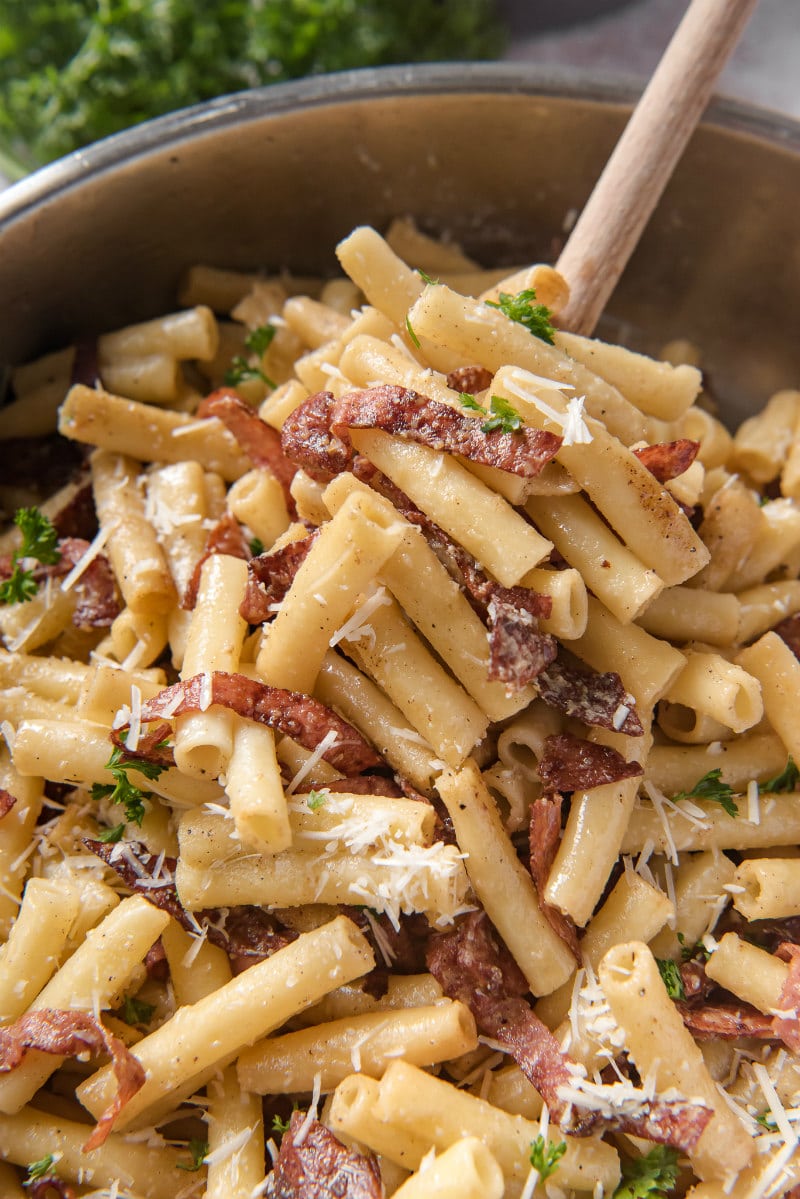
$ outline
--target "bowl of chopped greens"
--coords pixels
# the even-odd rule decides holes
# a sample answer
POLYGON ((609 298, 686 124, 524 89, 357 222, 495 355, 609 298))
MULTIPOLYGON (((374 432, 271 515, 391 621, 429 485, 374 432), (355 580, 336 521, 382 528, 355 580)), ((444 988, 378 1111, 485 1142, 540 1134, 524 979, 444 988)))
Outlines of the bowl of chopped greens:
MULTIPOLYGON (((360 222, 384 229, 396 215, 411 216, 424 231, 458 241, 483 264, 506 265, 553 260, 626 120, 636 91, 572 73, 543 75, 509 62, 380 67, 321 75, 219 97, 108 137, 39 170, 0 195, 0 361, 17 364, 48 349, 174 308, 178 280, 196 262, 247 270, 333 273, 336 242, 360 222)), ((797 270, 800 212, 785 199, 800 192, 800 131, 793 121, 731 103, 716 102, 685 154, 609 307, 610 336, 651 351, 680 336, 702 345, 709 377, 735 409, 798 378, 800 345, 788 328, 797 270)))

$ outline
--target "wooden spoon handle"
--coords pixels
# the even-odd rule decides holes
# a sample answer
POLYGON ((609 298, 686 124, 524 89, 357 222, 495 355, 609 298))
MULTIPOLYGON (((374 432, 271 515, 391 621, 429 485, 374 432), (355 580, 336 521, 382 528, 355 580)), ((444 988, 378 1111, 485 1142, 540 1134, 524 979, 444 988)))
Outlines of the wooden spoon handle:
POLYGON ((559 258, 557 268, 570 285, 570 301, 559 315, 559 327, 589 335, 614 289, 712 93, 717 79, 758 0, 693 0, 674 35, 604 169, 559 258))

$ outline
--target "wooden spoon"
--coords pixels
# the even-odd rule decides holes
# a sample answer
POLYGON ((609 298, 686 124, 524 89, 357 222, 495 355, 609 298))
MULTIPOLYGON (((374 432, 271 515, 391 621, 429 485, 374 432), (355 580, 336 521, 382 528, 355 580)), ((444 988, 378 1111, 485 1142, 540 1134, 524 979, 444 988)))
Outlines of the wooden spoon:
POLYGON ((559 258, 557 268, 570 285, 570 300, 557 319, 560 328, 583 334, 591 334, 628 261, 712 93, 719 75, 758 0, 693 0, 676 31, 604 169, 559 258))

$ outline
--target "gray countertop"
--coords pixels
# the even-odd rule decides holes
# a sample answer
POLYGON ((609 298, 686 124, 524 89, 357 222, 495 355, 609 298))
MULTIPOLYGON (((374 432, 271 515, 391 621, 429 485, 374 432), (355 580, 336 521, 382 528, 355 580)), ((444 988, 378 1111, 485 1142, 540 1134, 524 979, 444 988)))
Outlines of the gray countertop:
MULTIPOLYGON (((635 0, 612 12, 560 29, 550 29, 538 34, 529 31, 534 27, 536 0, 528 0, 530 8, 519 24, 506 58, 550 66, 572 66, 611 75, 647 79, 688 6, 688 0, 635 0)), ((760 0, 740 41, 717 86, 718 93, 800 118, 800 0, 760 0)), ((517 10, 526 11, 523 3, 517 10)))

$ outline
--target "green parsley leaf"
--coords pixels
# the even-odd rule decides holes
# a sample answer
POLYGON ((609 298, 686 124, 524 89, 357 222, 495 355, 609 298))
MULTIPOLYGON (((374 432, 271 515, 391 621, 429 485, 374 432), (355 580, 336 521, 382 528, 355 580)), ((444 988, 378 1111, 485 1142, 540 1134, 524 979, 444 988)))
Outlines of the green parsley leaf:
POLYGON ((273 388, 277 385, 260 367, 252 364, 245 357, 237 355, 232 360, 230 368, 225 372, 224 381, 227 386, 235 387, 243 382, 257 379, 262 381, 268 387, 273 388))
POLYGON ((61 553, 57 546, 58 534, 51 521, 35 507, 18 509, 15 514, 14 522, 22 533, 22 546, 11 555, 12 574, 0 584, 0 603, 28 602, 38 592, 38 585, 31 570, 23 568, 20 564, 21 559, 33 558, 45 565, 51 565, 60 561, 61 553))
POLYGON ((700 779, 690 790, 677 793, 672 797, 675 801, 683 799, 703 799, 720 803, 728 815, 735 818, 738 813, 738 809, 733 797, 733 789, 729 784, 721 781, 721 769, 717 768, 710 771, 700 779))
POLYGON ((557 1142, 550 1142, 541 1134, 531 1143, 530 1156, 530 1165, 537 1171, 540 1181, 544 1181, 553 1174, 558 1167, 559 1161, 566 1151, 567 1145, 565 1141, 557 1142))
POLYGON ((124 997, 123 1010, 123 1018, 126 1023, 131 1025, 144 1024, 149 1024, 155 1010, 155 1006, 130 995, 124 997))
POLYGON ((272 342, 277 332, 277 327, 269 323, 259 326, 250 331, 245 340, 245 345, 248 350, 260 356, 264 354, 272 342))
POLYGON ((425 284, 430 285, 438 285, 440 281, 431 277, 421 268, 417 268, 417 272, 425 284))
POLYGON ((55 1155, 51 1153, 38 1160, 27 1165, 27 1175, 23 1185, 28 1186, 32 1183, 48 1176, 55 1174, 55 1168, 56 1160, 55 1155))
POLYGON ((272 1125, 272 1131, 281 1135, 285 1134, 288 1131, 290 1123, 290 1117, 284 1120, 277 1114, 273 1116, 272 1125))
POLYGON ((461 403, 465 408, 482 413, 486 411, 482 404, 472 395, 472 394, 464 392, 459 394, 459 399, 461 403))
POLYGON ((263 541, 257 537, 253 537, 249 543, 249 549, 252 556, 256 557, 260 555, 264 552, 265 548, 263 541))
POLYGON ((312 790, 308 795, 306 800, 307 806, 311 811, 316 811, 326 803, 329 793, 324 791, 320 791, 312 790))
POLYGON ((519 414, 508 401, 498 396, 492 396, 490 402, 490 410, 491 416, 481 425, 483 433, 487 433, 495 429, 499 429, 504 433, 511 433, 520 429, 523 422, 519 414))
POLYGON ((114 784, 93 784, 90 795, 92 799, 97 801, 108 798, 113 802, 123 806, 127 820, 141 826, 145 813, 144 800, 152 797, 151 793, 144 791, 129 780, 126 771, 133 769, 151 780, 157 779, 166 767, 161 765, 143 760, 124 760, 124 753, 119 747, 115 747, 106 765, 115 780, 114 784))
POLYGON ((681 956, 684 963, 698 957, 706 962, 710 956, 710 952, 700 940, 692 945, 688 943, 683 933, 678 931, 676 935, 681 947, 681 956))
POLYGON ((407 315, 405 323, 407 331, 410 338, 415 347, 419 349, 420 347, 420 342, 416 334, 411 325, 409 317, 407 315))
POLYGON ((776 1131, 777 1126, 773 1116, 770 1112, 764 1112, 755 1117, 756 1123, 768 1131, 776 1131))
POLYGON ((550 319, 552 314, 550 309, 544 305, 535 303, 536 294, 534 289, 526 289, 514 295, 501 291, 498 302, 486 301, 488 306, 498 309, 510 319, 523 325, 531 334, 552 345, 555 331, 550 319))
POLYGON ((643 1157, 635 1160, 623 1160, 622 1169, 622 1181, 614 1192, 611 1199, 648 1199, 652 1196, 663 1196, 676 1185, 678 1170, 677 1165, 678 1155, 677 1150, 664 1146, 657 1146, 643 1157))
POLYGON ((789 755, 786 766, 779 774, 759 785, 759 792, 775 793, 780 792, 792 792, 798 790, 800 783, 800 772, 791 755, 789 755))
POLYGON ((678 965, 671 959, 655 959, 662 979, 665 985, 669 997, 674 1000, 686 1000, 686 994, 678 965))
POLYGON ((124 822, 109 828, 107 828, 98 833, 97 840, 103 843, 108 844, 116 843, 121 840, 127 824, 124 822))
POLYGON ((188 1143, 188 1149, 191 1156, 191 1162, 187 1164, 178 1163, 177 1168, 189 1172, 193 1172, 197 1171, 202 1167, 204 1159, 207 1155, 209 1151, 209 1146, 207 1141, 196 1138, 191 1138, 188 1143))

